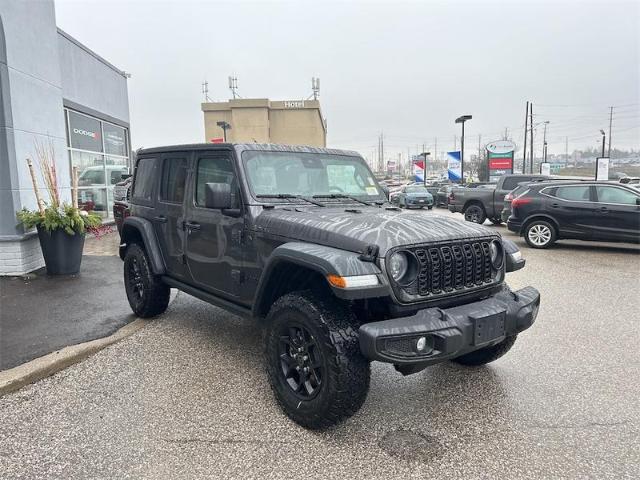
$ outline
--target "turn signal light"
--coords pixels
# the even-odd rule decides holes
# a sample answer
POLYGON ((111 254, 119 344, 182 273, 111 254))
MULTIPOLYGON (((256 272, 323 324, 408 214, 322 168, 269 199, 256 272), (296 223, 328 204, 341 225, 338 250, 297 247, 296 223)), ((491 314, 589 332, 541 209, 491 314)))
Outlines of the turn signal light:
POLYGON ((374 286, 379 284, 378 277, 375 275, 368 275, 348 276, 344 277, 334 274, 329 274, 326 278, 331 285, 338 288, 348 289, 349 288, 358 288, 374 286))

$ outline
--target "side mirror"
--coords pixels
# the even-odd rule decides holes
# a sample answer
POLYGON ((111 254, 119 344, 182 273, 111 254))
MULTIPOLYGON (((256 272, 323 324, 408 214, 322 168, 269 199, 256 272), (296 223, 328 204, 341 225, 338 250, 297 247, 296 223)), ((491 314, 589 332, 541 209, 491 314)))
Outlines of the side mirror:
POLYGON ((505 254, 506 268, 506 272, 511 272, 516 271, 522 269, 525 265, 526 261, 522 256, 520 251, 518 247, 512 240, 502 239, 503 246, 505 254))
POLYGON ((205 207, 213 209, 230 209, 232 205, 231 186, 226 183, 205 183, 205 207))

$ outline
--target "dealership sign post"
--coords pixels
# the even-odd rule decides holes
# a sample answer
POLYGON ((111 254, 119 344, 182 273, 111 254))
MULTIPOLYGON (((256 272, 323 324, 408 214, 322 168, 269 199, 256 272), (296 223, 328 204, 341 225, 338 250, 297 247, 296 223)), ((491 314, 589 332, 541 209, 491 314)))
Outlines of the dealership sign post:
POLYGON ((605 181, 609 179, 609 157, 598 157, 596 160, 596 181, 605 181))
POLYGON ((514 154, 516 147, 515 143, 505 140, 499 140, 497 141, 491 142, 486 145, 489 176, 489 182, 497 182, 502 175, 513 173, 513 168, 514 154))

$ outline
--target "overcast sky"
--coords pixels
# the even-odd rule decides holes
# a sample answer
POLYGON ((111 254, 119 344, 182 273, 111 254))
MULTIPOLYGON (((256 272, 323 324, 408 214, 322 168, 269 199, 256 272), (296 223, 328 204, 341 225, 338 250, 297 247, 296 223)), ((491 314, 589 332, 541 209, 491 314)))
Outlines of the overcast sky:
MULTIPOLYGON (((451 150, 460 126, 453 123, 460 114, 472 114, 474 119, 467 123, 467 142, 477 148, 479 133, 483 143, 500 138, 506 126, 518 145, 522 143, 526 99, 534 102, 535 123, 548 120, 549 153, 564 153, 565 137, 569 137, 569 149, 598 145, 600 128, 608 128, 608 107, 614 105, 613 148, 640 148, 640 2, 599 1, 499 2, 223 2, 79 1, 56 0, 57 25, 129 74, 132 147, 204 141, 201 82, 208 79, 211 98, 222 101, 229 98, 227 76, 237 75, 240 95, 278 100, 307 98, 311 93, 311 76, 321 77, 321 105, 328 122, 328 146, 356 149, 371 157, 380 132, 384 132, 389 158, 421 151, 423 142, 433 151, 436 136, 439 151, 451 150)), ((542 132, 536 135, 536 149, 541 152, 542 132)))

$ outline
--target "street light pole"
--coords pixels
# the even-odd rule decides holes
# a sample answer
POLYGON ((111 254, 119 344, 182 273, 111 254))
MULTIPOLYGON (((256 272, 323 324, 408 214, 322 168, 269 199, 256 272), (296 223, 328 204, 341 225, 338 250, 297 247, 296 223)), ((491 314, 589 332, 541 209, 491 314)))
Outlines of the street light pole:
POLYGON ((455 123, 461 123, 462 125, 461 151, 461 160, 460 158, 461 164, 461 184, 464 184, 464 125, 466 121, 472 119, 472 115, 464 115, 459 117, 455 121, 455 123))
POLYGON ((605 139, 606 135, 604 131, 604 130, 601 129, 600 131, 602 135, 602 157, 605 157, 605 139))
POLYGON ((224 121, 219 121, 216 123, 223 131, 223 139, 226 144, 227 139, 226 132, 229 129, 231 129, 231 125, 228 122, 224 121))
POLYGON ((546 136, 547 126, 550 122, 545 120, 544 125, 543 144, 543 162, 547 163, 547 145, 546 136))

